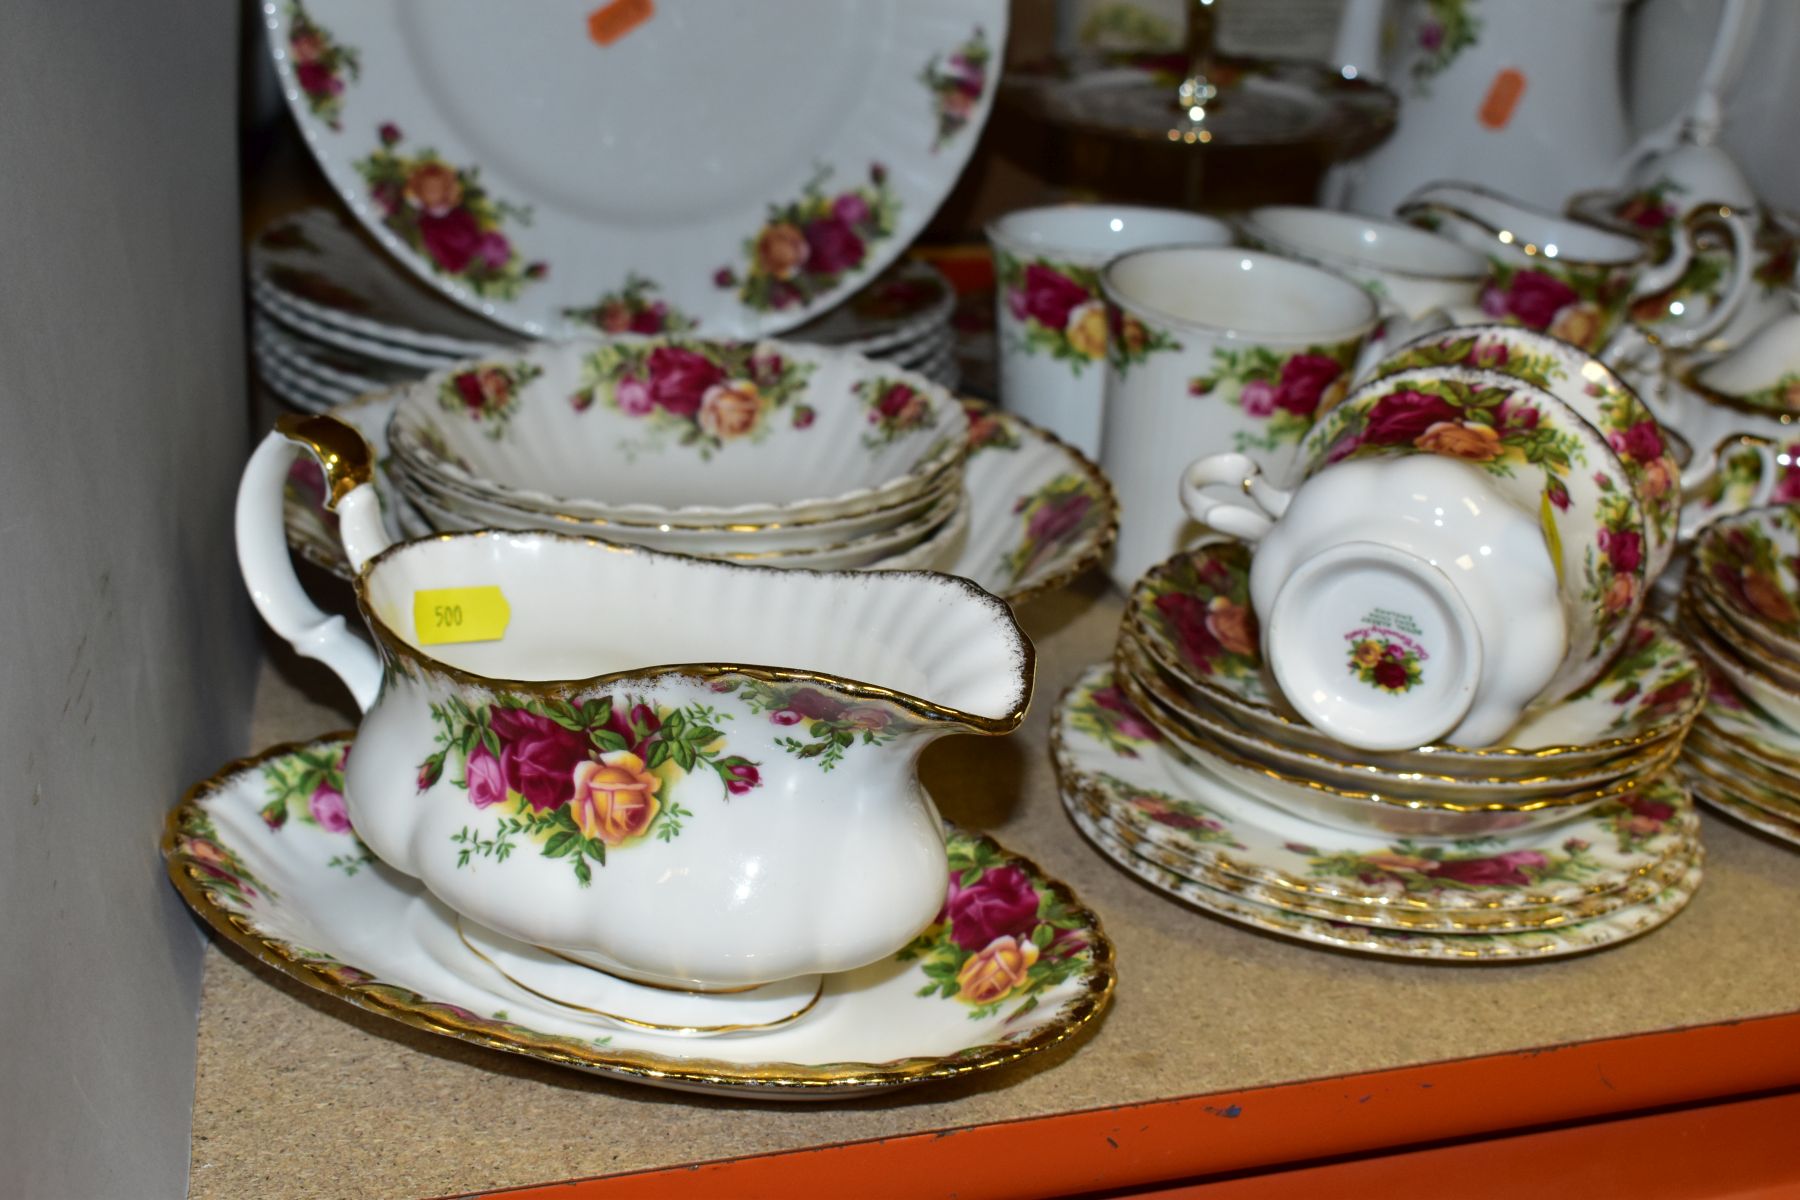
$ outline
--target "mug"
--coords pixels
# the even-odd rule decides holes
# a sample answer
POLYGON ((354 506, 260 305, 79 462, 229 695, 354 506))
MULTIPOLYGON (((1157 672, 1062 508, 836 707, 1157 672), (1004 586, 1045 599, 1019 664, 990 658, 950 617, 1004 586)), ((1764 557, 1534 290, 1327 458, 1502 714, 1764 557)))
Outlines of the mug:
POLYGON ((1141 573, 1186 545, 1195 531, 1169 497, 1169 487, 1197 453, 1235 451, 1247 454, 1279 485, 1287 482, 1301 441, 1318 415, 1345 393, 1380 313, 1373 297, 1352 282, 1328 271, 1265 252, 1220 248, 1157 248, 1130 253, 1113 260, 1100 274, 1111 326, 1102 463, 1119 496, 1122 523, 1110 571, 1115 582, 1127 591, 1141 573))
POLYGON ((922 572, 794 572, 702 560, 549 532, 449 532, 391 545, 377 511, 371 450, 354 429, 332 418, 285 416, 249 459, 234 517, 240 568, 260 614, 301 653, 327 663, 346 683, 364 715, 344 770, 350 823, 372 852, 473 923, 633 981, 699 991, 742 989, 861 966, 895 953, 935 918, 946 894, 941 823, 914 770, 923 744, 952 731, 1007 733, 1022 720, 1031 689, 1034 651, 1004 602, 958 577, 922 572), (297 452, 319 459, 373 647, 312 604, 295 575, 282 530, 283 489, 297 452))
POLYGON ((1063 205, 1015 211, 990 222, 986 231, 994 252, 1001 406, 1052 432, 1094 459, 1100 457, 1107 330, 1105 307, 1097 275, 1106 262, 1123 252, 1157 245, 1227 245, 1233 240, 1230 226, 1212 218, 1178 211, 1117 205, 1063 205))
POLYGON ((1410 225, 1318 208, 1279 205, 1256 208, 1244 217, 1240 227, 1248 244, 1332 270, 1363 286, 1377 298, 1388 326, 1382 340, 1390 346, 1406 339, 1405 326, 1436 310, 1476 303, 1488 271, 1485 257, 1454 241, 1410 225))
POLYGON ((1724 230, 1731 247, 1731 267, 1711 315, 1693 324, 1657 334, 1667 345, 1684 346, 1703 342, 1728 320, 1748 290, 1754 258, 1753 235, 1726 205, 1702 206, 1672 229, 1668 257, 1652 264, 1649 247, 1637 239, 1551 213, 1473 186, 1438 182, 1418 191, 1398 208, 1400 216, 1485 254, 1490 268, 1478 302, 1489 317, 1535 329, 1612 359, 1608 344, 1626 327, 1632 304, 1675 285, 1687 271, 1697 252, 1699 231, 1713 226, 1724 230))
POLYGON ((1260 621, 1264 654, 1285 696, 1309 723, 1342 743, 1370 750, 1401 750, 1441 741, 1472 747, 1489 745, 1504 735, 1560 668, 1568 642, 1558 573, 1535 515, 1510 503, 1484 473, 1452 458, 1424 455, 1388 456, 1340 463, 1319 471, 1291 493, 1271 486, 1244 454, 1203 456, 1183 474, 1183 505, 1201 524, 1256 543, 1250 574, 1250 599, 1260 621), (1203 489, 1220 484, 1241 487, 1239 499, 1218 500, 1203 489))

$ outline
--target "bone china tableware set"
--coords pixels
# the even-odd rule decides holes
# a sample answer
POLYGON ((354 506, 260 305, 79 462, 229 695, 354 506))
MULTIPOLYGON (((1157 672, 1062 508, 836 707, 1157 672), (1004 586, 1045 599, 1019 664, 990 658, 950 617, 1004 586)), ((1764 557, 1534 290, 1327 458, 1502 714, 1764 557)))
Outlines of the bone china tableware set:
POLYGON ((1678 470, 1653 418, 1615 376, 1576 347, 1524 328, 1487 324, 1432 332, 1375 364, 1364 383, 1327 403, 1298 443, 1294 486, 1278 488, 1252 458, 1234 451, 1200 458, 1182 475, 1181 497, 1191 516, 1220 535, 1148 569, 1132 587, 1112 662, 1092 667, 1059 701, 1052 738, 1066 810, 1097 849, 1154 888, 1225 918, 1306 941, 1379 955, 1457 961, 1517 961, 1606 947, 1660 926, 1687 904, 1702 878, 1698 820, 1677 758, 1707 694, 1700 657, 1664 623, 1642 613, 1649 587, 1675 550, 1680 514, 1678 470))

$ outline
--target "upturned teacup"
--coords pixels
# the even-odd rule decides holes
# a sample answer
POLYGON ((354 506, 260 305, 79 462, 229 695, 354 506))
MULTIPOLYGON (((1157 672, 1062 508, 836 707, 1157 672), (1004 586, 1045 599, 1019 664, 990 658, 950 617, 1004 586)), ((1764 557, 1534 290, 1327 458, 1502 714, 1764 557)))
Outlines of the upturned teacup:
POLYGON ((1234 451, 1246 454, 1277 484, 1286 484, 1302 440, 1318 415, 1345 394, 1380 311, 1371 295, 1340 275, 1266 252, 1225 248, 1155 248, 1122 255, 1101 272, 1111 328, 1102 464, 1121 498, 1121 529, 1112 566, 1112 578, 1127 590, 1142 572, 1181 548, 1197 530, 1170 498, 1170 486, 1196 454, 1234 451))
POLYGON ((365 713, 346 767, 345 801, 355 831, 378 857, 474 923, 633 980, 697 990, 736 989, 863 965, 895 952, 938 914, 946 889, 940 821, 914 770, 922 746, 947 732, 1007 733, 1022 719, 1032 686, 1033 650, 1005 603, 964 580, 940 574, 786 571, 699 560, 549 532, 473 531, 388 545, 372 487, 370 449, 351 428, 329 418, 285 417, 248 462, 235 516, 240 566, 259 610, 278 633, 340 674, 365 713), (282 531, 282 488, 300 448, 321 460, 373 648, 309 601, 293 573, 282 531))
POLYGON ((1104 264, 1120 254, 1150 246, 1229 245, 1233 233, 1227 224, 1198 214, 1135 206, 1082 204, 1043 207, 1011 212, 989 223, 986 233, 994 251, 1002 406, 1046 428, 1093 458, 1100 454, 1108 325, 1098 275, 1104 264))

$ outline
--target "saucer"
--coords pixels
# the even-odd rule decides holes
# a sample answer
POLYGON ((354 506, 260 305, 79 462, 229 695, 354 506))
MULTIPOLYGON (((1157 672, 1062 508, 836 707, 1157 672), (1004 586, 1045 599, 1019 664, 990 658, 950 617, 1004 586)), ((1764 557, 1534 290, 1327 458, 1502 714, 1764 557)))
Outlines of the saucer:
POLYGON ((1534 961, 1596 951, 1645 934, 1665 924, 1684 908, 1702 882, 1701 856, 1698 852, 1679 881, 1645 901, 1622 908, 1608 915, 1561 928, 1502 933, 1465 933, 1435 934, 1347 925, 1249 901, 1194 881, 1136 854, 1106 826, 1065 801, 1070 817, 1088 840, 1114 863, 1156 889, 1213 914, 1259 930, 1318 945, 1381 957, 1452 962, 1507 962, 1534 961))
MULTIPOLYGON (((966 935, 953 920, 934 924, 893 958, 825 979, 814 1004, 765 1028, 705 1039, 643 1028, 573 1007, 542 962, 484 961, 458 933, 456 916, 411 880, 376 862, 348 827, 340 802, 316 789, 302 805, 291 783, 312 764, 337 761, 349 747, 349 734, 335 734, 304 744, 281 745, 229 765, 192 789, 168 816, 162 843, 168 871, 184 898, 212 927, 252 957, 329 996, 421 1030, 604 1075, 670 1088, 760 1099, 812 1099, 877 1091, 989 1069, 1059 1044, 1095 1017, 1107 1004, 1114 983, 1113 952, 1096 919, 1066 887, 983 836, 946 826, 948 868, 962 893, 988 886, 1008 902, 974 906, 966 935), (1029 890, 1036 910, 1022 913, 1016 902, 1029 890)), ((676 993, 669 1015, 644 1024, 680 1025, 691 997, 676 993)))
POLYGON ((1398 840, 1328 828, 1259 803, 1176 750, 1114 687, 1113 668, 1104 664, 1089 668, 1060 699, 1052 727, 1053 755, 1067 807, 1078 807, 1077 796, 1098 804, 1113 820, 1200 867, 1293 895, 1380 908, 1434 912, 1531 909, 1577 905, 1592 897, 1626 889, 1691 848, 1699 825, 1691 801, 1665 779, 1543 833, 1446 841, 1398 840))
MULTIPOLYGON (((969 579, 1016 605, 1065 585, 1100 561, 1117 534, 1117 504, 1109 481, 1091 460, 1053 435, 1017 417, 978 402, 965 400, 970 442, 964 470, 968 527, 955 558, 941 569, 969 579)), ((290 489, 284 511, 290 548, 316 566, 347 580, 352 574, 334 534, 335 521, 322 506, 322 482, 310 490, 298 480, 290 489)), ((367 394, 328 411, 357 428, 376 451, 378 463, 388 459, 387 425, 395 404, 393 392, 367 394)), ((391 482, 379 468, 375 483, 390 537, 398 540, 431 532, 422 518, 403 518, 403 503, 391 482)))
POLYGON ((1718 813, 1795 847, 1800 847, 1800 821, 1790 820, 1768 810, 1744 796, 1741 786, 1722 782, 1697 770, 1690 764, 1684 763, 1682 770, 1696 798, 1718 813))

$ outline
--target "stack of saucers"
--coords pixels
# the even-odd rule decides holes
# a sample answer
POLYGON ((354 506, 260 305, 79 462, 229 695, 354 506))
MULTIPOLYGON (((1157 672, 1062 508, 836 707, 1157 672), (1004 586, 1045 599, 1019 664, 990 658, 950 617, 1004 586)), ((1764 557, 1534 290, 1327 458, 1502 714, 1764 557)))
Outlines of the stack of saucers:
POLYGON ((1700 664, 1684 644, 1652 618, 1641 619, 1606 672, 1584 690, 1531 714, 1498 744, 1478 749, 1444 745, 1372 753, 1335 742, 1300 719, 1281 697, 1262 658, 1249 601, 1250 554, 1237 542, 1220 542, 1177 556, 1149 572, 1132 594, 1112 664, 1092 668, 1063 699, 1055 726, 1056 756, 1066 806, 1078 826, 1106 855, 1153 886, 1220 916, 1311 942, 1383 955, 1458 961, 1549 958, 1605 946, 1654 929, 1681 909, 1698 885, 1702 855, 1692 803, 1668 772, 1703 698, 1700 664))
MULTIPOLYGON (((524 344, 518 336, 453 303, 416 280, 328 209, 314 207, 285 218, 258 235, 249 260, 253 352, 260 376, 278 400, 293 408, 316 412, 368 391, 420 377, 463 360, 497 355, 524 344)), ((940 272, 923 263, 904 259, 840 305, 790 332, 789 339, 851 351, 913 370, 950 389, 958 384, 951 325, 955 294, 940 272)), ((690 325, 657 299, 652 288, 640 281, 626 286, 608 303, 583 316, 598 332, 650 334, 685 332, 690 325)))
POLYGON ((388 428, 386 473, 402 503, 399 522, 413 534, 468 529, 548 529, 700 556, 781 567, 911 569, 940 567, 956 559, 969 525, 964 483, 969 421, 955 397, 915 372, 854 354, 785 342, 756 343, 623 335, 582 342, 550 343, 440 371, 401 389, 388 428))
POLYGON ((1800 847, 1800 580, 1796 574, 1800 553, 1800 508, 1784 506, 1750 510, 1708 526, 1696 545, 1679 604, 1679 625, 1704 658, 1711 680, 1710 701, 1700 715, 1683 755, 1682 770, 1695 795, 1713 808, 1780 839, 1800 847))

